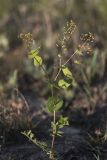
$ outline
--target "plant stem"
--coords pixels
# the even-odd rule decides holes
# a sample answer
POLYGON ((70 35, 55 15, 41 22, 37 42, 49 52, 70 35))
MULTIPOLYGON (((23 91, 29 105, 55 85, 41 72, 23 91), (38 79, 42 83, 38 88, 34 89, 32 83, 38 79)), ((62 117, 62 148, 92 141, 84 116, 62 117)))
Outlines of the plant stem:
POLYGON ((61 56, 59 59, 59 66, 60 68, 54 80, 55 81, 56 81, 61 71, 61 56))
MULTIPOLYGON (((72 58, 78 51, 77 49, 69 58, 63 65, 66 65, 72 58)), ((84 48, 82 47, 85 46, 85 43, 86 45, 87 40, 81 45, 80 49, 84 48)))
MULTIPOLYGON (((53 134, 52 137, 51 150, 50 155, 50 159, 53 160, 54 160, 54 150, 55 138, 55 134, 53 134)), ((53 121, 55 125, 56 122, 56 111, 54 111, 54 118, 53 121)))
MULTIPOLYGON (((50 157, 48 157, 52 160, 54 160, 54 148, 55 138, 55 134, 52 134, 52 141, 51 146, 50 157)), ((47 77, 49 84, 50 82, 50 78, 49 80, 48 74, 46 70, 43 66, 42 64, 41 66, 42 70, 43 70, 47 77)), ((54 111, 54 118, 53 121, 55 125, 56 119, 56 111, 54 111)), ((55 76, 55 80, 56 80, 61 71, 61 69, 60 69, 56 77, 55 76)), ((51 86, 51 90, 52 96, 53 98, 53 86, 51 86)), ((39 63, 37 59, 36 59, 38 63, 39 63)), ((53 133, 55 132, 53 131, 52 131, 53 133)))
MULTIPOLYGON (((54 130, 52 130, 52 139, 51 146, 50 157, 48 157, 52 160, 54 160, 54 149, 55 137, 54 130)), ((56 121, 56 112, 54 110, 54 114, 53 117, 54 115, 53 120, 54 125, 56 121)), ((54 96, 53 93, 53 86, 51 86, 51 90, 52 98, 54 96)), ((52 129, 53 129, 53 128, 52 127, 52 129)))
MULTIPOLYGON (((52 141, 51 146, 50 159, 53 160, 54 160, 54 150, 55 138, 56 128, 55 131, 53 129, 52 134, 52 141)), ((56 81, 61 71, 61 57, 59 57, 59 64, 60 68, 54 80, 55 81, 56 81)), ((56 122, 56 112, 54 109, 53 121, 54 125, 56 122)), ((53 87, 51 87, 51 88, 52 98, 53 96, 53 87)))
POLYGON ((54 80, 55 81, 56 81, 61 71, 61 70, 60 68, 54 80))
MULTIPOLYGON (((55 136, 56 130, 54 131, 53 129, 52 134, 52 141, 51 146, 50 159, 53 160, 54 160, 54 148, 55 140, 55 136)), ((59 64, 60 68, 54 80, 55 81, 56 81, 61 71, 61 56, 59 59, 59 64)), ((53 121, 54 125, 56 122, 56 112, 54 109, 53 121)), ((51 87, 51 88, 52 98, 53 96, 53 87, 51 87)))
POLYGON ((77 49, 70 57, 63 65, 65 66, 72 58, 77 52, 77 49))

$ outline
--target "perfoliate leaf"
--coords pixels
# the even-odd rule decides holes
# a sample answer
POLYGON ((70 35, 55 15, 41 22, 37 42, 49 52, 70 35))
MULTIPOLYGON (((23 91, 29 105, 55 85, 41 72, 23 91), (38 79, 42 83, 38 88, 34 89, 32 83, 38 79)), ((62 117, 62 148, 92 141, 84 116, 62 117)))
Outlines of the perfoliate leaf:
POLYGON ((61 79, 60 81, 59 79, 58 86, 64 89, 67 89, 71 84, 66 81, 63 79, 61 79))
POLYGON ((64 75, 68 78, 72 79, 72 75, 71 71, 67 68, 69 67, 62 66, 62 71, 64 75))
POLYGON ((63 104, 63 100, 58 97, 50 97, 48 98, 47 107, 48 111, 52 112, 57 111, 61 108, 63 104))
POLYGON ((82 55, 83 55, 82 51, 78 49, 77 48, 76 53, 81 56, 82 55))
POLYGON ((39 66, 42 65, 42 58, 40 56, 36 56, 34 59, 34 64, 35 66, 39 66))
POLYGON ((40 48, 36 49, 38 50, 31 50, 29 54, 28 53, 28 58, 31 59, 35 58, 39 53, 40 48))
POLYGON ((80 65, 78 64, 82 64, 77 60, 75 60, 74 63, 80 65))

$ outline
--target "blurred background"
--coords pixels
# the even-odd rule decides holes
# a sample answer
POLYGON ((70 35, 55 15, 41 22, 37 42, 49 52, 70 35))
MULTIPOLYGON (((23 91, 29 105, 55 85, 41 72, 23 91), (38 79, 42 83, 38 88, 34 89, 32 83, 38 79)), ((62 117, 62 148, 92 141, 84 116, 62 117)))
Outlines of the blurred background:
MULTIPOLYGON (((58 41, 58 35, 62 33, 67 21, 73 20, 76 24, 78 28, 73 35, 72 40, 68 46, 68 51, 73 52, 80 42, 80 34, 90 32, 94 34, 95 39, 92 45, 93 50, 91 55, 82 59, 82 66, 74 66, 70 63, 69 65, 72 69, 75 78, 76 84, 71 88, 66 91, 60 91, 61 94, 64 100, 64 106, 61 113, 69 117, 70 121, 75 126, 83 127, 94 135, 105 135, 107 128, 107 0, 36 0, 0 0, 0 125, 1 135, 6 137, 7 132, 20 131, 28 128, 32 128, 32 124, 36 124, 47 117, 47 114, 42 107, 50 93, 49 89, 44 82, 45 81, 43 72, 35 68, 30 60, 26 57, 27 51, 22 41, 19 37, 20 33, 26 33, 31 32, 35 41, 35 48, 41 47, 40 53, 44 60, 46 68, 49 74, 53 73, 53 68, 56 64, 56 58, 58 51, 56 44, 58 41)), ((3 140, 3 137, 0 139, 3 140)))

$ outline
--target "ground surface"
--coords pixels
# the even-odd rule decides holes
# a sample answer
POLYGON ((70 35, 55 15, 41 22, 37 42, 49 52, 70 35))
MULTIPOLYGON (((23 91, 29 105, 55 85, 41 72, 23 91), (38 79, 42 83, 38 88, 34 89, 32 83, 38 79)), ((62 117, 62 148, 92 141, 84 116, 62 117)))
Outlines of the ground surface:
MULTIPOLYGON (((106 105, 102 107, 96 107, 96 109, 94 113, 90 115, 86 115, 82 112, 75 111, 74 109, 70 111, 66 111, 73 117, 69 117, 70 121, 70 125, 68 128, 68 126, 63 129, 64 133, 64 136, 56 140, 55 148, 57 152, 57 159, 60 160, 97 160, 107 160, 107 141, 103 141, 102 138, 102 132, 105 132, 107 119, 107 107, 106 105), (100 132, 101 129, 101 134, 100 132)), ((47 160, 48 158, 44 152, 36 146, 34 145, 26 139, 19 133, 15 132, 11 132, 7 141, 7 144, 1 146, 0 155, 0 160, 47 160)), ((31 113, 36 117, 32 120, 35 122, 40 121, 37 126, 33 129, 33 131, 38 138, 39 139, 43 141, 46 141, 50 146, 51 142, 51 138, 49 136, 49 132, 50 122, 52 118, 51 115, 49 115, 43 111, 42 112, 42 107, 38 108, 37 108, 39 101, 40 100, 35 100, 35 96, 29 100, 29 101, 33 107, 33 104, 37 104, 31 113)))

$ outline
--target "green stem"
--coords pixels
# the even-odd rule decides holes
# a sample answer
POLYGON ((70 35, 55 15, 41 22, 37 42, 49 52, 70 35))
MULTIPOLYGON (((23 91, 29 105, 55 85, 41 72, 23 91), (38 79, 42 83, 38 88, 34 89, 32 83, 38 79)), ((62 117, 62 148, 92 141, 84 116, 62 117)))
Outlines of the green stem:
MULTIPOLYGON (((51 145, 50 158, 52 160, 54 160, 54 151, 55 137, 54 130, 52 130, 52 140, 51 145)), ((53 120, 54 125, 56 122, 56 111, 54 109, 53 120)), ((53 86, 51 86, 51 90, 52 98, 54 96, 53 93, 53 86)), ((53 129, 53 128, 52 127, 52 129, 53 129)))
POLYGON ((60 68, 54 80, 55 81, 56 81, 61 71, 61 64, 62 66, 61 61, 61 57, 59 57, 59 64, 60 68))
MULTIPOLYGON (((52 135, 51 152, 50 152, 50 158, 51 160, 54 160, 54 144, 55 144, 55 134, 53 133, 53 135, 52 135)), ((54 111, 54 119, 53 119, 54 125, 56 123, 56 111, 54 111)), ((53 131, 54 132, 54 131, 53 131)))
MULTIPOLYGON (((54 160, 54 149, 55 139, 55 135, 56 131, 53 130, 52 133, 52 141, 51 146, 50 159, 53 160, 54 160)), ((55 81, 56 81, 61 71, 61 57, 59 57, 59 64, 60 68, 54 80, 55 81)), ((56 122, 56 112, 54 109, 53 121, 54 125, 56 122)), ((52 96, 53 98, 53 86, 51 86, 51 90, 52 96)))
MULTIPOLYGON (((77 49, 68 59, 63 65, 66 65, 72 58, 78 51, 77 49)), ((81 45, 80 49, 82 49, 85 44, 86 44, 87 40, 81 45)))

